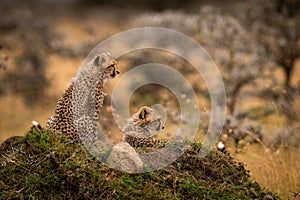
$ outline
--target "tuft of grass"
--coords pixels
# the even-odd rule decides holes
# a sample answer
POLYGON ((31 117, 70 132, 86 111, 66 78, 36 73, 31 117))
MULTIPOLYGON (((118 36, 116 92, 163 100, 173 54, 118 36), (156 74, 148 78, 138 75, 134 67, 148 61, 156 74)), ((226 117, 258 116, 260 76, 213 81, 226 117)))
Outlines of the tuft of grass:
POLYGON ((155 199, 258 199, 269 198, 277 199, 278 197, 270 192, 262 189, 259 184, 253 181, 249 177, 249 172, 244 167, 243 163, 236 162, 230 155, 212 151, 204 158, 200 159, 197 155, 201 147, 201 143, 195 143, 189 147, 183 155, 174 163, 163 169, 153 172, 138 174, 129 174, 112 169, 91 156, 81 145, 72 143, 70 140, 62 135, 55 135, 31 129, 25 137, 19 138, 10 144, 14 145, 13 151, 5 151, 5 147, 1 152, 0 162, 1 166, 0 171, 0 199, 155 199))

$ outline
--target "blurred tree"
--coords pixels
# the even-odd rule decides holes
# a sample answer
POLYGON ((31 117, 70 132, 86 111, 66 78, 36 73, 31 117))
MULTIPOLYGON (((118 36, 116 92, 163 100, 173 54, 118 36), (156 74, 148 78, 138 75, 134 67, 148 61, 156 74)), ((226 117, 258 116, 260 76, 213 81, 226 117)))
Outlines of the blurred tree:
POLYGON ((204 41, 210 54, 221 70, 222 75, 225 85, 228 109, 230 114, 234 113, 238 96, 242 88, 246 85, 254 82, 259 77, 263 76, 263 68, 265 64, 265 53, 264 49, 245 29, 236 18, 222 14, 217 10, 213 9, 210 7, 206 7, 201 10, 202 21, 201 19, 201 32, 204 37, 204 41))
POLYGON ((134 0, 121 1, 123 0, 109 0, 111 1, 103 0, 93 0, 87 1, 81 0, 77 0, 79 4, 80 5, 87 6, 104 5, 108 5, 112 6, 125 8, 127 7, 139 9, 147 9, 151 10, 160 11, 170 9, 181 9, 185 7, 187 7, 191 4, 197 2, 199 2, 199 0, 187 0, 183 1, 179 0, 167 0, 163 1, 151 0, 144 1, 134 0))
POLYGON ((243 21, 248 29, 256 38, 256 40, 264 46, 269 57, 275 64, 277 66, 281 68, 285 74, 284 89, 279 91, 268 90, 272 93, 273 100, 279 103, 282 112, 289 120, 293 120, 297 119, 297 114, 293 106, 293 97, 296 92, 296 88, 293 87, 291 82, 292 74, 296 66, 296 62, 300 57, 300 28, 298 12, 296 12, 300 7, 300 1, 292 0, 278 0, 274 1, 270 0, 263 1, 261 0, 257 0, 255 4, 251 4, 243 11, 241 16, 243 21))
POLYGON ((281 13, 289 17, 291 17, 295 16, 296 13, 297 15, 297 10, 299 13, 300 4, 299 0, 274 0, 273 3, 275 4, 276 12, 281 13))
POLYGON ((285 81, 284 85, 289 92, 292 88, 291 83, 291 76, 295 66, 296 60, 300 58, 300 27, 299 20, 297 16, 298 12, 297 11, 300 7, 300 1, 292 0, 278 0, 274 1, 270 0, 265 1, 259 0, 254 5, 247 7, 246 12, 242 12, 243 20, 254 34, 260 43, 264 45, 267 52, 278 66, 282 68, 285 74, 285 81))
POLYGON ((40 100, 44 97, 44 89, 49 85, 45 72, 48 55, 53 49, 52 46, 52 41, 58 36, 52 32, 48 21, 40 16, 34 6, 34 1, 31 1, 27 4, 20 3, 16 9, 11 2, 1 3, 0 20, 1 37, 0 42, 2 47, 0 50, 9 57, 10 62, 6 63, 5 68, 0 77, 1 84, 0 87, 1 94, 11 93, 21 95, 24 99, 26 104, 30 105, 40 100))
POLYGON ((200 31, 199 30, 197 25, 199 20, 199 16, 196 14, 189 14, 181 11, 175 10, 167 10, 162 12, 144 13, 133 19, 130 23, 130 27, 134 28, 137 27, 148 26, 161 27, 173 29, 181 32, 186 34, 193 35, 200 31))

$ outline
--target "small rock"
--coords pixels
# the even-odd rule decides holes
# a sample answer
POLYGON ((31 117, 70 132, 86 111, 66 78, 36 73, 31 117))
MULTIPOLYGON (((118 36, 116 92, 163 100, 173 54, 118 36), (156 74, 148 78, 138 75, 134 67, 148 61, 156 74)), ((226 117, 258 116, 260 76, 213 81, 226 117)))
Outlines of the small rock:
POLYGON ((112 167, 117 170, 124 171, 130 173, 138 173, 142 172, 143 168, 143 163, 139 156, 136 152, 135 149, 126 142, 120 142, 114 146, 108 158, 107 159, 107 163, 112 167))

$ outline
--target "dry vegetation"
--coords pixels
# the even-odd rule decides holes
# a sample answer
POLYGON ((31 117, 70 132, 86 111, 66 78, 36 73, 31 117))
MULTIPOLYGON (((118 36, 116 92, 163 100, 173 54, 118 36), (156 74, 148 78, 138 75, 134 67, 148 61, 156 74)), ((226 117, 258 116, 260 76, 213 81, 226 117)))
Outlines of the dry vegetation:
MULTIPOLYGON (((246 168, 250 170, 251 177, 262 186, 278 194, 285 199, 295 199, 300 197, 299 147, 300 129, 299 117, 300 109, 300 80, 298 74, 300 73, 299 4, 294 0, 259 1, 229 2, 236 6, 229 7, 220 1, 205 3, 205 1, 184 6, 180 3, 172 4, 172 9, 167 10, 169 1, 161 4, 153 3, 138 4, 133 8, 118 9, 118 0, 109 5, 94 3, 87 5, 82 1, 60 3, 48 2, 41 4, 33 0, 26 4, 19 1, 18 8, 8 1, 0 2, 0 82, 0 142, 11 136, 25 132, 34 118, 43 124, 54 110, 57 98, 66 87, 71 78, 76 72, 82 61, 89 51, 101 41, 113 34, 130 28, 142 26, 157 26, 171 28, 185 33, 192 37, 206 48, 218 66, 222 74, 227 94, 228 116, 221 139, 227 144, 229 152, 236 158, 246 164, 246 168)), ((121 71, 125 72, 137 65, 150 62, 156 62, 172 66, 188 79, 196 93, 204 118, 197 137, 203 139, 209 121, 210 111, 209 93, 202 78, 186 61, 167 53, 147 50, 126 55, 118 59, 121 71)), ((159 103, 167 108, 168 118, 165 132, 159 136, 168 139, 174 137, 174 133, 180 119, 177 100, 171 92, 161 87, 149 85, 138 89, 130 101, 130 109, 133 114, 139 106, 159 103)), ((108 96, 106 97, 101 123, 109 138, 116 142, 121 139, 121 134, 113 119, 111 112, 110 92, 117 80, 107 85, 108 96)))
POLYGON ((299 159, 299 147, 297 148, 292 147, 288 148, 280 147, 276 152, 272 152, 268 150, 262 146, 249 146, 243 151, 236 155, 235 157, 243 162, 247 163, 246 168, 251 171, 250 175, 256 180, 258 181, 258 183, 267 187, 272 191, 281 194, 282 198, 286 199, 290 198, 295 200, 298 195, 299 198, 299 189, 300 185, 299 180, 300 176, 298 171, 300 164, 297 160, 299 159))

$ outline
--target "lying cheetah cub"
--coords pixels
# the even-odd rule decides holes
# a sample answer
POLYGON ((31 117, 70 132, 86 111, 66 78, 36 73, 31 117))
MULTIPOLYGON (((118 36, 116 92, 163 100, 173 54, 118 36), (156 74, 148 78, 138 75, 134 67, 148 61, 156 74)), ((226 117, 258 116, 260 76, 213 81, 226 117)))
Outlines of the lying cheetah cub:
POLYGON ((134 114, 132 118, 130 118, 127 124, 122 130, 123 134, 123 141, 129 143, 131 146, 136 147, 144 147, 142 146, 150 147, 161 143, 163 142, 154 138, 153 134, 158 132, 165 128, 164 127, 162 116, 156 111, 156 110, 146 106, 141 107, 138 112, 134 114))

